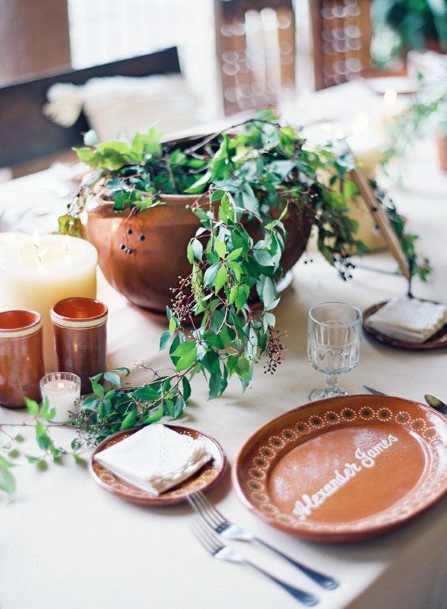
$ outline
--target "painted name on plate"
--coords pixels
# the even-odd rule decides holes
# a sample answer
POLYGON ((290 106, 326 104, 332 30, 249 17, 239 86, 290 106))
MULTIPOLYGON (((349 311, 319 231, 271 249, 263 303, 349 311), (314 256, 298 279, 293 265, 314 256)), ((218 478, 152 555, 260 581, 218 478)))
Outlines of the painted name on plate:
POLYGON ((376 459, 385 451, 392 447, 399 439, 390 433, 387 437, 378 442, 368 449, 357 448, 355 452, 355 461, 346 463, 342 470, 334 470, 334 475, 324 486, 311 495, 305 494, 301 494, 301 499, 296 501, 293 512, 301 520, 305 520, 310 514, 327 500, 331 496, 352 479, 363 469, 371 469, 376 463, 376 459))

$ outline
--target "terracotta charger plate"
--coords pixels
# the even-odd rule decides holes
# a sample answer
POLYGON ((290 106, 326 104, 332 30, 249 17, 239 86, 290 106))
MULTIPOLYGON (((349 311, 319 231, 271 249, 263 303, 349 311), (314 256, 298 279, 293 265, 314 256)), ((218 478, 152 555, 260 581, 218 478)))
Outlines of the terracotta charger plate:
POLYGON ((145 491, 134 486, 128 482, 123 480, 103 465, 95 460, 95 455, 106 448, 123 440, 140 429, 139 427, 119 432, 105 439, 93 452, 89 465, 90 472, 97 483, 104 489, 122 499, 135 503, 153 506, 160 506, 176 504, 187 500, 187 496, 199 490, 205 492, 221 479, 225 471, 227 462, 225 454, 219 443, 213 438, 196 430, 179 426, 165 425, 171 429, 181 434, 187 435, 195 439, 200 438, 206 442, 207 448, 213 458, 191 477, 178 485, 164 492, 158 496, 154 496, 145 491))
POLYGON ((427 340, 421 343, 417 343, 409 342, 393 338, 375 329, 368 325, 368 321, 369 317, 385 305, 388 301, 384 301, 370 307, 363 312, 363 329, 366 334, 384 344, 402 349, 411 350, 427 350, 443 348, 447 348, 447 324, 445 325, 427 340))
POLYGON ((320 400, 289 411, 260 428, 245 444, 239 454, 233 470, 233 482, 243 502, 258 516, 269 524, 291 534, 317 542, 339 542, 359 540, 384 534, 406 523, 425 510, 447 493, 447 417, 421 404, 396 397, 355 395, 320 400))

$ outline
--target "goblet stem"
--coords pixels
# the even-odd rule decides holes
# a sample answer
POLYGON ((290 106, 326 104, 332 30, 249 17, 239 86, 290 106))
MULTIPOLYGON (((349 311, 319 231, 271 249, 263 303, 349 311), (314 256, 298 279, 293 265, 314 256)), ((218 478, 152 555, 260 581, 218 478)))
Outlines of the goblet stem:
POLYGON ((337 374, 326 374, 326 381, 325 385, 324 392, 327 395, 336 395, 338 392, 340 388, 339 389, 337 378, 337 374))

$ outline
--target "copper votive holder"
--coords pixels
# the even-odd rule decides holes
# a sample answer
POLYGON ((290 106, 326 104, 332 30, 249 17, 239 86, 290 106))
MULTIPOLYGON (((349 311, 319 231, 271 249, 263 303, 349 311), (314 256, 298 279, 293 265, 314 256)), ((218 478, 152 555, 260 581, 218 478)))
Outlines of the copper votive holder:
POLYGON ((102 372, 106 371, 106 359, 107 325, 108 310, 105 304, 95 299, 76 297, 62 300, 55 304, 51 311, 51 316, 53 328, 57 365, 59 371, 73 372, 81 378, 81 393, 85 394, 91 391, 90 377, 102 372))
POLYGON ((25 396, 36 401, 40 400, 39 382, 44 373, 44 366, 42 344, 42 320, 40 314, 34 311, 18 309, 0 312, 0 404, 7 407, 18 408, 25 406, 24 401, 25 396))

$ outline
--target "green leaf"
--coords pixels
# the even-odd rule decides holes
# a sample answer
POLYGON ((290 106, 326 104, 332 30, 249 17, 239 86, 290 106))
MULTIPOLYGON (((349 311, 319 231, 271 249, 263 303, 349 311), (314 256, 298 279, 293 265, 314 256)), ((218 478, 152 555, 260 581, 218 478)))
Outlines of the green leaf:
POLYGON ((88 461, 85 459, 75 452, 76 453, 72 453, 72 456, 76 464, 82 467, 87 467, 88 461))
POLYGON ((357 190, 356 184, 351 180, 345 180, 343 184, 343 193, 345 198, 349 200, 354 198, 356 195, 358 191, 357 190))
POLYGON ((248 372, 250 368, 250 363, 246 357, 241 355, 238 359, 237 364, 237 368, 238 374, 243 374, 248 372))
POLYGON ((159 393, 153 386, 148 385, 137 389, 132 392, 133 397, 140 402, 149 402, 157 400, 161 397, 159 393))
POLYGON ((44 450, 48 450, 52 445, 52 441, 49 435, 46 426, 42 422, 38 421, 36 425, 35 430, 36 440, 39 447, 44 450))
POLYGON ((203 192, 206 186, 209 182, 211 177, 211 171, 207 171, 195 182, 188 188, 183 191, 187 194, 195 194, 203 192))
POLYGON ((237 285, 233 285, 230 291, 230 293, 228 299, 228 304, 230 304, 231 305, 235 300, 237 296, 239 290, 239 286, 237 285))
POLYGON ((163 332, 160 337, 160 341, 159 346, 160 350, 162 350, 167 346, 170 341, 172 336, 168 329, 167 331, 163 332))
POLYGON ((175 350, 172 354, 173 356, 180 358, 175 362, 175 366, 178 371, 181 371, 187 369, 197 361, 197 346, 195 342, 191 341, 186 341, 181 343, 175 350))
POLYGON ((275 308, 279 301, 279 297, 273 280, 269 277, 263 276, 257 285, 257 290, 260 297, 264 305, 264 309, 268 311, 275 308))
POLYGON ((220 264, 213 264, 207 269, 204 275, 203 282, 205 287, 211 287, 214 283, 215 278, 220 268, 220 264))
POLYGON ((0 467, 0 490, 5 492, 8 496, 12 496, 16 490, 16 481, 14 475, 10 472, 9 468, 4 467, 0 467))
POLYGON ((188 262, 192 265, 194 261, 194 254, 192 244, 192 242, 190 241, 187 246, 187 258, 188 262))
POLYGON ((164 402, 164 408, 166 412, 167 410, 167 414, 173 418, 174 418, 174 412, 175 410, 174 403, 172 400, 166 399, 164 402))
POLYGON ((36 467, 41 471, 46 471, 48 468, 48 462, 41 458, 36 463, 36 467))
POLYGON ((137 421, 138 415, 137 409, 135 408, 126 414, 121 424, 120 429, 123 430, 129 429, 135 426, 137 421))
POLYGON ((223 264, 222 264, 219 269, 217 273, 215 278, 214 283, 215 292, 218 293, 220 290, 226 283, 228 279, 228 272, 225 265, 223 264))
POLYGON ((83 398, 83 399, 81 403, 81 408, 89 410, 94 410, 98 407, 99 399, 95 396, 90 396, 83 398))
POLYGON ((183 377, 182 381, 183 395, 184 401, 187 402, 191 394, 191 386, 187 378, 183 377))
POLYGON ((25 396, 24 399, 25 404, 29 414, 32 416, 37 416, 39 412, 39 404, 35 401, 30 399, 25 396))
POLYGON ((231 261, 227 263, 229 268, 232 271, 237 281, 240 281, 242 277, 242 269, 240 265, 235 261, 231 261))
POLYGON ((249 286, 244 284, 244 285, 239 286, 239 287, 235 303, 238 311, 242 309, 242 308, 246 303, 248 299, 250 291, 250 290, 249 286))
POLYGON ((201 261, 203 256, 203 246, 200 240, 196 239, 193 239, 192 244, 192 248, 194 256, 197 260, 201 261))
POLYGON ((169 320, 169 326, 168 330, 171 335, 174 333, 177 328, 177 322, 175 318, 175 317, 172 316, 169 320))
POLYGON ((214 242, 214 248, 217 253, 221 259, 224 259, 227 251, 226 244, 222 241, 218 239, 217 238, 214 242))
POLYGON ((164 408, 162 403, 157 409, 157 410, 146 417, 145 416, 144 422, 145 424, 149 424, 157 422, 163 417, 164 413, 164 408))
POLYGON ((104 396, 105 391, 103 386, 101 385, 92 378, 91 381, 92 389, 95 395, 100 398, 102 399, 104 396))
POLYGON ((274 260, 269 252, 263 249, 255 249, 254 248, 253 253, 255 259, 258 264, 264 267, 274 266, 274 260))
POLYGON ((228 254, 227 258, 227 261, 232 261, 238 259, 241 255, 243 251, 243 249, 241 248, 237 248, 228 254))
POLYGON ((193 341, 182 341, 173 352, 174 353, 171 354, 176 356, 181 357, 191 352, 195 352, 196 348, 196 343, 193 341))
POLYGON ((126 204, 131 202, 130 201, 129 194, 124 192, 117 196, 114 200, 113 205, 113 209, 116 211, 122 211, 125 207, 126 204))
POLYGON ((178 418, 183 412, 186 406, 184 398, 180 395, 179 395, 175 401, 172 414, 171 415, 174 419, 178 418))
POLYGON ((220 334, 216 334, 208 331, 204 333, 204 339, 208 345, 212 346, 216 349, 221 349, 225 346, 223 342, 220 334))
POLYGON ((70 445, 72 450, 75 451, 82 447, 82 441, 78 438, 74 438, 71 443, 70 445))
POLYGON ((116 372, 110 371, 104 373, 104 380, 106 380, 114 386, 114 387, 119 388, 121 387, 121 378, 116 372))

